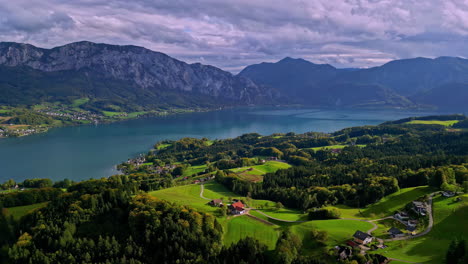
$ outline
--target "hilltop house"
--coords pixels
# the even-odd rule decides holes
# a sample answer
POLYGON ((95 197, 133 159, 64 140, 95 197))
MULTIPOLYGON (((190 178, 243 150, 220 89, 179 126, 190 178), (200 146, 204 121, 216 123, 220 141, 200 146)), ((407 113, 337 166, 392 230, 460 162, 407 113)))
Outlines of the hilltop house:
POLYGON ((409 219, 409 217, 407 213, 403 211, 399 211, 401 212, 397 212, 394 216, 394 218, 398 219, 403 221, 409 219))
POLYGON ((445 197, 451 197, 455 196, 455 193, 450 191, 444 191, 446 192, 442 192, 442 195, 445 197))
POLYGON ((244 205, 242 202, 238 201, 229 206, 230 211, 231 209, 231 214, 236 215, 244 214, 245 210, 244 205))
POLYGON ((393 238, 397 237, 401 237, 404 236, 404 233, 400 230, 397 228, 393 227, 389 229, 388 232, 393 238))
POLYGON ((211 200, 209 203, 210 205, 218 207, 222 206, 223 204, 221 199, 213 199, 215 200, 211 200))
POLYGON ((373 238, 370 234, 363 232, 358 230, 358 232, 357 230, 353 236, 354 237, 354 241, 360 244, 364 245, 369 243, 372 242, 373 238))
POLYGON ((418 201, 413 201, 413 210, 420 215, 425 216, 427 212, 426 203, 418 201))
POLYGON ((349 258, 347 257, 351 257, 353 252, 351 248, 344 246, 336 246, 335 248, 337 252, 338 258, 339 260, 343 260, 349 258))

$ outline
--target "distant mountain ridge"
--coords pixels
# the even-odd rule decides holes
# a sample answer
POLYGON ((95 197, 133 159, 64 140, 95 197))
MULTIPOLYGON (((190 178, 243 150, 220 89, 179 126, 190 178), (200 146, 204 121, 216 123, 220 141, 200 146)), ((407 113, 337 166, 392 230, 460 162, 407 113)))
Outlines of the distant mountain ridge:
POLYGON ((468 105, 462 101, 468 101, 468 60, 460 58, 448 57, 440 57, 435 59, 420 58, 391 61, 381 66, 365 69, 339 69, 327 64, 316 64, 300 59, 286 58, 275 63, 263 63, 248 66, 238 74, 248 78, 260 84, 265 84, 277 88, 282 92, 303 103, 319 106, 334 106, 338 105, 356 107, 374 106, 395 107, 436 107, 440 109, 467 109, 468 105))
POLYGON ((63 100, 76 97, 90 97, 98 104, 113 104, 130 105, 134 107, 145 106, 153 107, 164 106, 213 106, 227 104, 273 104, 280 96, 279 92, 263 85, 258 85, 249 79, 241 76, 235 76, 218 68, 197 63, 188 64, 162 53, 135 46, 121 46, 95 43, 83 41, 49 49, 38 48, 32 45, 8 42, 0 42, 0 103, 27 104, 50 100, 63 100))

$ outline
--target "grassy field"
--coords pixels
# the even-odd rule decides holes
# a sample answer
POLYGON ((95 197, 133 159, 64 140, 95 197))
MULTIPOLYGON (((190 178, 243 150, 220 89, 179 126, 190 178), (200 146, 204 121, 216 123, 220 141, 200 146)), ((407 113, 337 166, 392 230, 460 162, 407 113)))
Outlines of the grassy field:
POLYGON ((13 207, 7 208, 7 210, 8 214, 12 215, 14 219, 18 220, 19 219, 23 216, 37 209, 39 209, 45 207, 47 204, 47 202, 43 202, 45 203, 39 203, 30 205, 13 207))
POLYGON ((286 169, 291 167, 292 166, 288 164, 283 162, 273 161, 268 161, 261 165, 249 166, 232 169, 230 170, 233 172, 237 174, 240 179, 254 182, 258 182, 263 180, 263 175, 275 172, 280 169, 286 169))
POLYGON ((434 191, 434 190, 427 186, 419 186, 421 187, 404 188, 397 192, 387 196, 382 199, 376 203, 369 206, 361 209, 353 208, 342 205, 332 206, 335 208, 339 209, 341 213, 341 218, 349 218, 374 219, 383 217, 391 215, 395 211, 402 208, 408 203, 422 196, 430 193, 434 191))
POLYGON ((328 234, 327 246, 334 246, 345 243, 347 239, 348 240, 352 238, 352 236, 356 230, 360 230, 364 232, 372 228, 371 224, 367 222, 352 220, 344 220, 339 219, 335 220, 319 220, 302 223, 292 226, 291 230, 299 236, 304 239, 306 239, 305 244, 307 241, 307 235, 310 234, 311 230, 314 229, 326 231, 328 234))
POLYGON ((73 101, 72 106, 73 107, 78 107, 88 102, 89 102, 90 99, 88 98, 79 98, 81 99, 77 99, 73 101))
POLYGON ((192 207, 201 211, 210 212, 215 212, 216 208, 207 205, 208 201, 204 199, 200 198, 200 185, 196 185, 192 184, 193 185, 187 185, 174 187, 156 191, 150 192, 149 194, 156 197, 169 201, 174 202, 180 205, 187 205, 192 207))
MULTIPOLYGON (((323 150, 338 149, 342 149, 349 146, 350 145, 329 145, 331 146, 314 147, 309 149, 315 150, 313 151, 323 150)), ((366 147, 366 145, 364 144, 359 144, 355 145, 355 146, 363 148, 364 147, 366 147)))
POLYGON ((434 224, 432 231, 425 236, 411 240, 388 242, 389 247, 385 249, 384 256, 410 261, 431 264, 442 263, 449 244, 455 237, 468 239, 468 226, 466 220, 468 217, 468 195, 464 194, 462 202, 454 202, 454 198, 445 198, 440 196, 433 198, 434 224))
POLYGON ((459 120, 448 120, 444 121, 436 120, 412 120, 404 124, 421 124, 436 125, 451 126, 454 124, 459 122, 459 120))
POLYGON ((157 146, 158 151, 159 150, 164 149, 172 145, 173 144, 161 144, 157 146))
POLYGON ((241 216, 232 218, 228 221, 225 227, 224 242, 225 245, 229 245, 238 241, 242 238, 249 236, 257 239, 261 242, 267 245, 270 250, 274 249, 275 245, 280 233, 278 227, 277 227, 260 222, 247 216, 241 216))
POLYGON ((205 171, 207 167, 207 165, 200 165, 196 166, 191 166, 184 170, 182 176, 189 176, 205 171))
POLYGON ((105 115, 103 116, 112 117, 119 115, 124 114, 124 112, 119 112, 107 111, 103 111, 101 112, 105 115))

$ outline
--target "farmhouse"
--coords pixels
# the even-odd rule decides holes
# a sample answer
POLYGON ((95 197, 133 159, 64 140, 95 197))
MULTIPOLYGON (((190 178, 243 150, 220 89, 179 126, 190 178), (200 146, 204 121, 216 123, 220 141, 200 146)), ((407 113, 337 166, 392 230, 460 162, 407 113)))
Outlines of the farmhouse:
POLYGON ((362 244, 364 245, 369 243, 372 242, 373 238, 370 234, 363 232, 358 230, 358 232, 357 230, 353 236, 354 237, 354 241, 360 244, 362 244))
POLYGON ((213 199, 215 200, 211 200, 209 203, 210 205, 218 207, 222 206, 223 204, 221 199, 213 199))
POLYGON ((450 191, 445 191, 447 192, 443 192, 442 195, 445 197, 451 197, 455 196, 455 193, 450 191))
POLYGON ((409 219, 409 217, 407 213, 403 211, 399 212, 394 215, 394 218, 404 221, 402 220, 405 220, 409 219))
POLYGON ((337 154, 341 153, 342 149, 336 148, 335 149, 331 149, 331 153, 336 154, 337 154))
POLYGON ((338 256, 339 260, 343 260, 348 258, 348 257, 352 256, 352 249, 348 247, 344 246, 336 246, 335 248, 337 251, 338 256))
POLYGON ((389 229, 388 232, 393 238, 397 237, 401 237, 404 236, 404 233, 400 230, 397 228, 393 227, 389 229))
POLYGON ((420 215, 425 216, 427 212, 426 205, 424 202, 417 201, 413 201, 413 210, 420 215))
POLYGON ((245 211, 243 203, 239 201, 236 202, 230 205, 229 209, 231 210, 231 214, 236 215, 244 214, 245 211))

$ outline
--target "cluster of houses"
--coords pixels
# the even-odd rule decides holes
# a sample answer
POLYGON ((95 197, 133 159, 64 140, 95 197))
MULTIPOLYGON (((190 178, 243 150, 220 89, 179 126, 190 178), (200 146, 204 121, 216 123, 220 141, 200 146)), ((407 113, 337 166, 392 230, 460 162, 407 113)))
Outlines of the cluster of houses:
MULTIPOLYGON (((338 260, 345 260, 353 256, 353 252, 352 248, 359 248, 368 244, 374 241, 374 237, 371 235, 365 232, 358 230, 353 234, 353 239, 346 242, 347 246, 337 246, 335 247, 336 253, 338 257, 338 260)), ((375 256, 379 264, 384 264, 389 262, 389 259, 381 255, 375 254, 375 256)), ((375 262, 369 261, 369 264, 373 263, 375 262)))
MULTIPOLYGON (((213 179, 215 178, 215 175, 212 175, 202 178, 197 179, 193 181, 193 183, 198 184, 198 183, 202 183, 213 179)), ((189 177, 184 177, 184 180, 187 180, 188 178, 189 177)))
POLYGON ((46 109, 37 110, 37 111, 50 116, 70 118, 72 120, 87 120, 97 122, 101 117, 98 115, 87 111, 68 113, 64 113, 60 111, 67 111, 67 109, 63 108, 55 110, 53 110, 49 108, 46 109))
POLYGON ((132 159, 128 159, 127 162, 129 164, 131 164, 135 166, 139 166, 146 162, 146 159, 144 155, 141 154, 137 157, 132 159))
MULTIPOLYGON (((406 226, 406 230, 412 234, 414 235, 416 229, 419 222, 417 219, 412 219, 408 212, 404 211, 400 211, 394 214, 394 218, 406 226)), ((425 202, 417 201, 413 201, 412 204, 411 210, 413 211, 420 216, 424 216, 427 215, 428 211, 428 207, 426 203, 425 202)), ((400 230, 396 228, 392 228, 389 230, 389 234, 393 237, 398 237, 406 235, 400 230)))
POLYGON ((447 197, 452 197, 456 195, 457 194, 451 191, 444 191, 443 193, 442 191, 442 196, 447 197))
MULTIPOLYGON (((246 211, 245 207, 246 207, 240 200, 234 199, 231 204, 227 205, 228 207, 229 213, 232 215, 241 215, 245 213, 246 211)), ((210 205, 217 207, 223 207, 224 205, 221 199, 214 199, 209 202, 210 205)))

